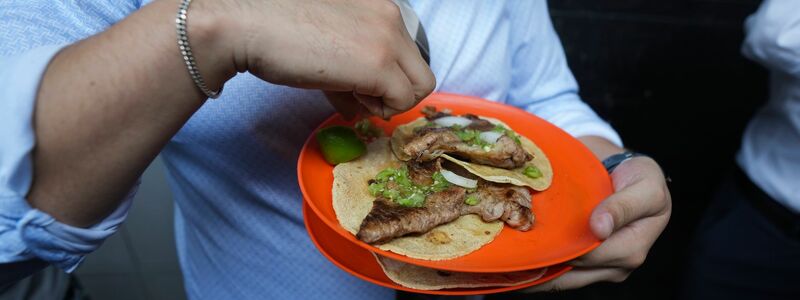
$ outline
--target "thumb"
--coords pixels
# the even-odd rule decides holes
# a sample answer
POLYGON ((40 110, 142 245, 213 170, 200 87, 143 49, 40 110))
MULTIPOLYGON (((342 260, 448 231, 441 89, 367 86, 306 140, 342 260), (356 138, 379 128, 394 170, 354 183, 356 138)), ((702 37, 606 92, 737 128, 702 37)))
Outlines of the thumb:
POLYGON ((650 185, 643 181, 638 181, 618 191, 607 198, 599 205, 595 209, 590 218, 590 226, 594 234, 599 238, 605 240, 615 231, 630 223, 640 219, 658 214, 662 207, 662 202, 656 194, 658 188, 648 188, 650 185))

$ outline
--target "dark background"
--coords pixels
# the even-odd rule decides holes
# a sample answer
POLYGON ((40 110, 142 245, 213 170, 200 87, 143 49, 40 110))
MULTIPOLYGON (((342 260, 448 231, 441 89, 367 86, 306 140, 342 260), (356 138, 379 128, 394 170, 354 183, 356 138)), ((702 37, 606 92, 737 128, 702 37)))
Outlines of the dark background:
POLYGON ((732 167, 742 132, 749 118, 766 98, 767 73, 739 53, 744 36, 743 24, 746 17, 758 8, 759 0, 672 0, 668 1, 634 0, 599 1, 595 0, 555 0, 549 2, 552 18, 566 50, 570 66, 580 85, 582 97, 619 131, 627 147, 649 154, 658 160, 672 180, 670 187, 673 200, 673 214, 669 225, 651 251, 647 261, 622 284, 597 284, 581 290, 547 295, 505 295, 491 298, 510 299, 525 298, 550 299, 672 299, 679 286, 693 231, 719 182, 732 167))

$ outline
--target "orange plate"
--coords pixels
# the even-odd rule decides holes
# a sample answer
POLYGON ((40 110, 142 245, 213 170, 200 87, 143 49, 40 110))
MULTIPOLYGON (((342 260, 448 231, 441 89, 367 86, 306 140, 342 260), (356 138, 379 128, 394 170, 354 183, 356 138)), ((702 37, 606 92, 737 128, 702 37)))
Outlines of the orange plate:
MULTIPOLYGON (((433 105, 440 109, 449 108, 456 114, 470 113, 502 120, 519 133, 534 141, 548 157, 554 170, 554 177, 551 187, 545 191, 533 193, 533 211, 536 217, 533 228, 527 232, 521 232, 505 227, 495 240, 473 253, 454 259, 438 261, 420 260, 382 250, 358 240, 338 223, 332 204, 332 166, 325 162, 313 133, 307 140, 300 154, 297 168, 299 184, 305 200, 320 219, 342 237, 347 241, 377 254, 412 264, 443 270, 467 272, 508 272, 535 269, 554 265, 570 260, 588 252, 601 243, 590 231, 588 219, 593 208, 612 192, 611 180, 602 165, 582 143, 557 127, 531 114, 517 108, 477 98, 450 94, 433 94, 412 110, 394 117, 388 122, 373 118, 374 123, 390 134, 396 126, 415 120, 421 116, 420 109, 426 105, 433 105)), ((353 125, 342 120, 339 115, 334 115, 321 124, 318 129, 333 125, 353 125)))
POLYGON ((387 277, 377 262, 375 258, 370 252, 351 243, 337 234, 314 214, 304 202, 303 209, 305 225, 313 242, 323 255, 340 268, 364 280, 389 288, 411 292, 442 295, 472 295, 487 294, 511 291, 541 284, 557 277, 570 270, 572 267, 564 265, 551 266, 541 278, 531 282, 515 286, 487 288, 467 288, 436 290, 419 290, 406 287, 397 284, 387 277))

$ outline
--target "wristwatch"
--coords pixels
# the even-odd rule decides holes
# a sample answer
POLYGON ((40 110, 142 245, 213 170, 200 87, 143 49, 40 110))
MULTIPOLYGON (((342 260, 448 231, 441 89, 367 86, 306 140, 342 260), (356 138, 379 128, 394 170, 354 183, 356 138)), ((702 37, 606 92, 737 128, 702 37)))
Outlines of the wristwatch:
POLYGON ((608 173, 610 173, 619 165, 623 162, 635 157, 645 156, 646 157, 647 155, 636 152, 630 151, 626 151, 624 152, 615 154, 610 156, 602 161, 603 166, 604 166, 608 173))

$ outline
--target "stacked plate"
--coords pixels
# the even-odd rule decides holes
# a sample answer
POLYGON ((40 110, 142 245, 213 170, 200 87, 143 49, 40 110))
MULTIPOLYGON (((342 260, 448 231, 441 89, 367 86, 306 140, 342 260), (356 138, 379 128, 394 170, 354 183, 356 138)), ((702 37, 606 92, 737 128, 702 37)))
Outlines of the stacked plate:
MULTIPOLYGON (((563 263, 591 251, 601 243, 589 230, 589 217, 594 207, 612 192, 611 181, 601 164, 583 144, 555 126, 525 111, 499 103, 471 97, 449 94, 433 94, 412 110, 386 121, 373 118, 374 123, 390 134, 395 127, 413 121, 421 116, 420 109, 427 105, 450 109, 455 114, 470 113, 503 121, 518 133, 535 142, 544 152, 550 161, 554 174, 552 184, 547 190, 533 193, 532 211, 536 217, 532 229, 526 232, 517 231, 506 226, 492 242, 471 253, 454 259, 433 261, 413 258, 383 250, 359 240, 339 224, 332 203, 333 167, 325 161, 313 135, 309 137, 300 154, 297 168, 299 184, 304 197, 305 224, 310 236, 321 253, 337 266, 358 277, 376 284, 395 289, 428 294, 457 295, 487 294, 514 290, 537 285, 557 277, 572 268, 563 263), (376 257, 383 257, 393 261, 436 270, 445 275, 467 273, 489 277, 514 272, 540 270, 544 272, 534 278, 515 285, 431 290, 420 290, 396 283, 386 275, 376 257)), ((353 125, 334 115, 321 124, 318 129, 334 125, 353 125)))

